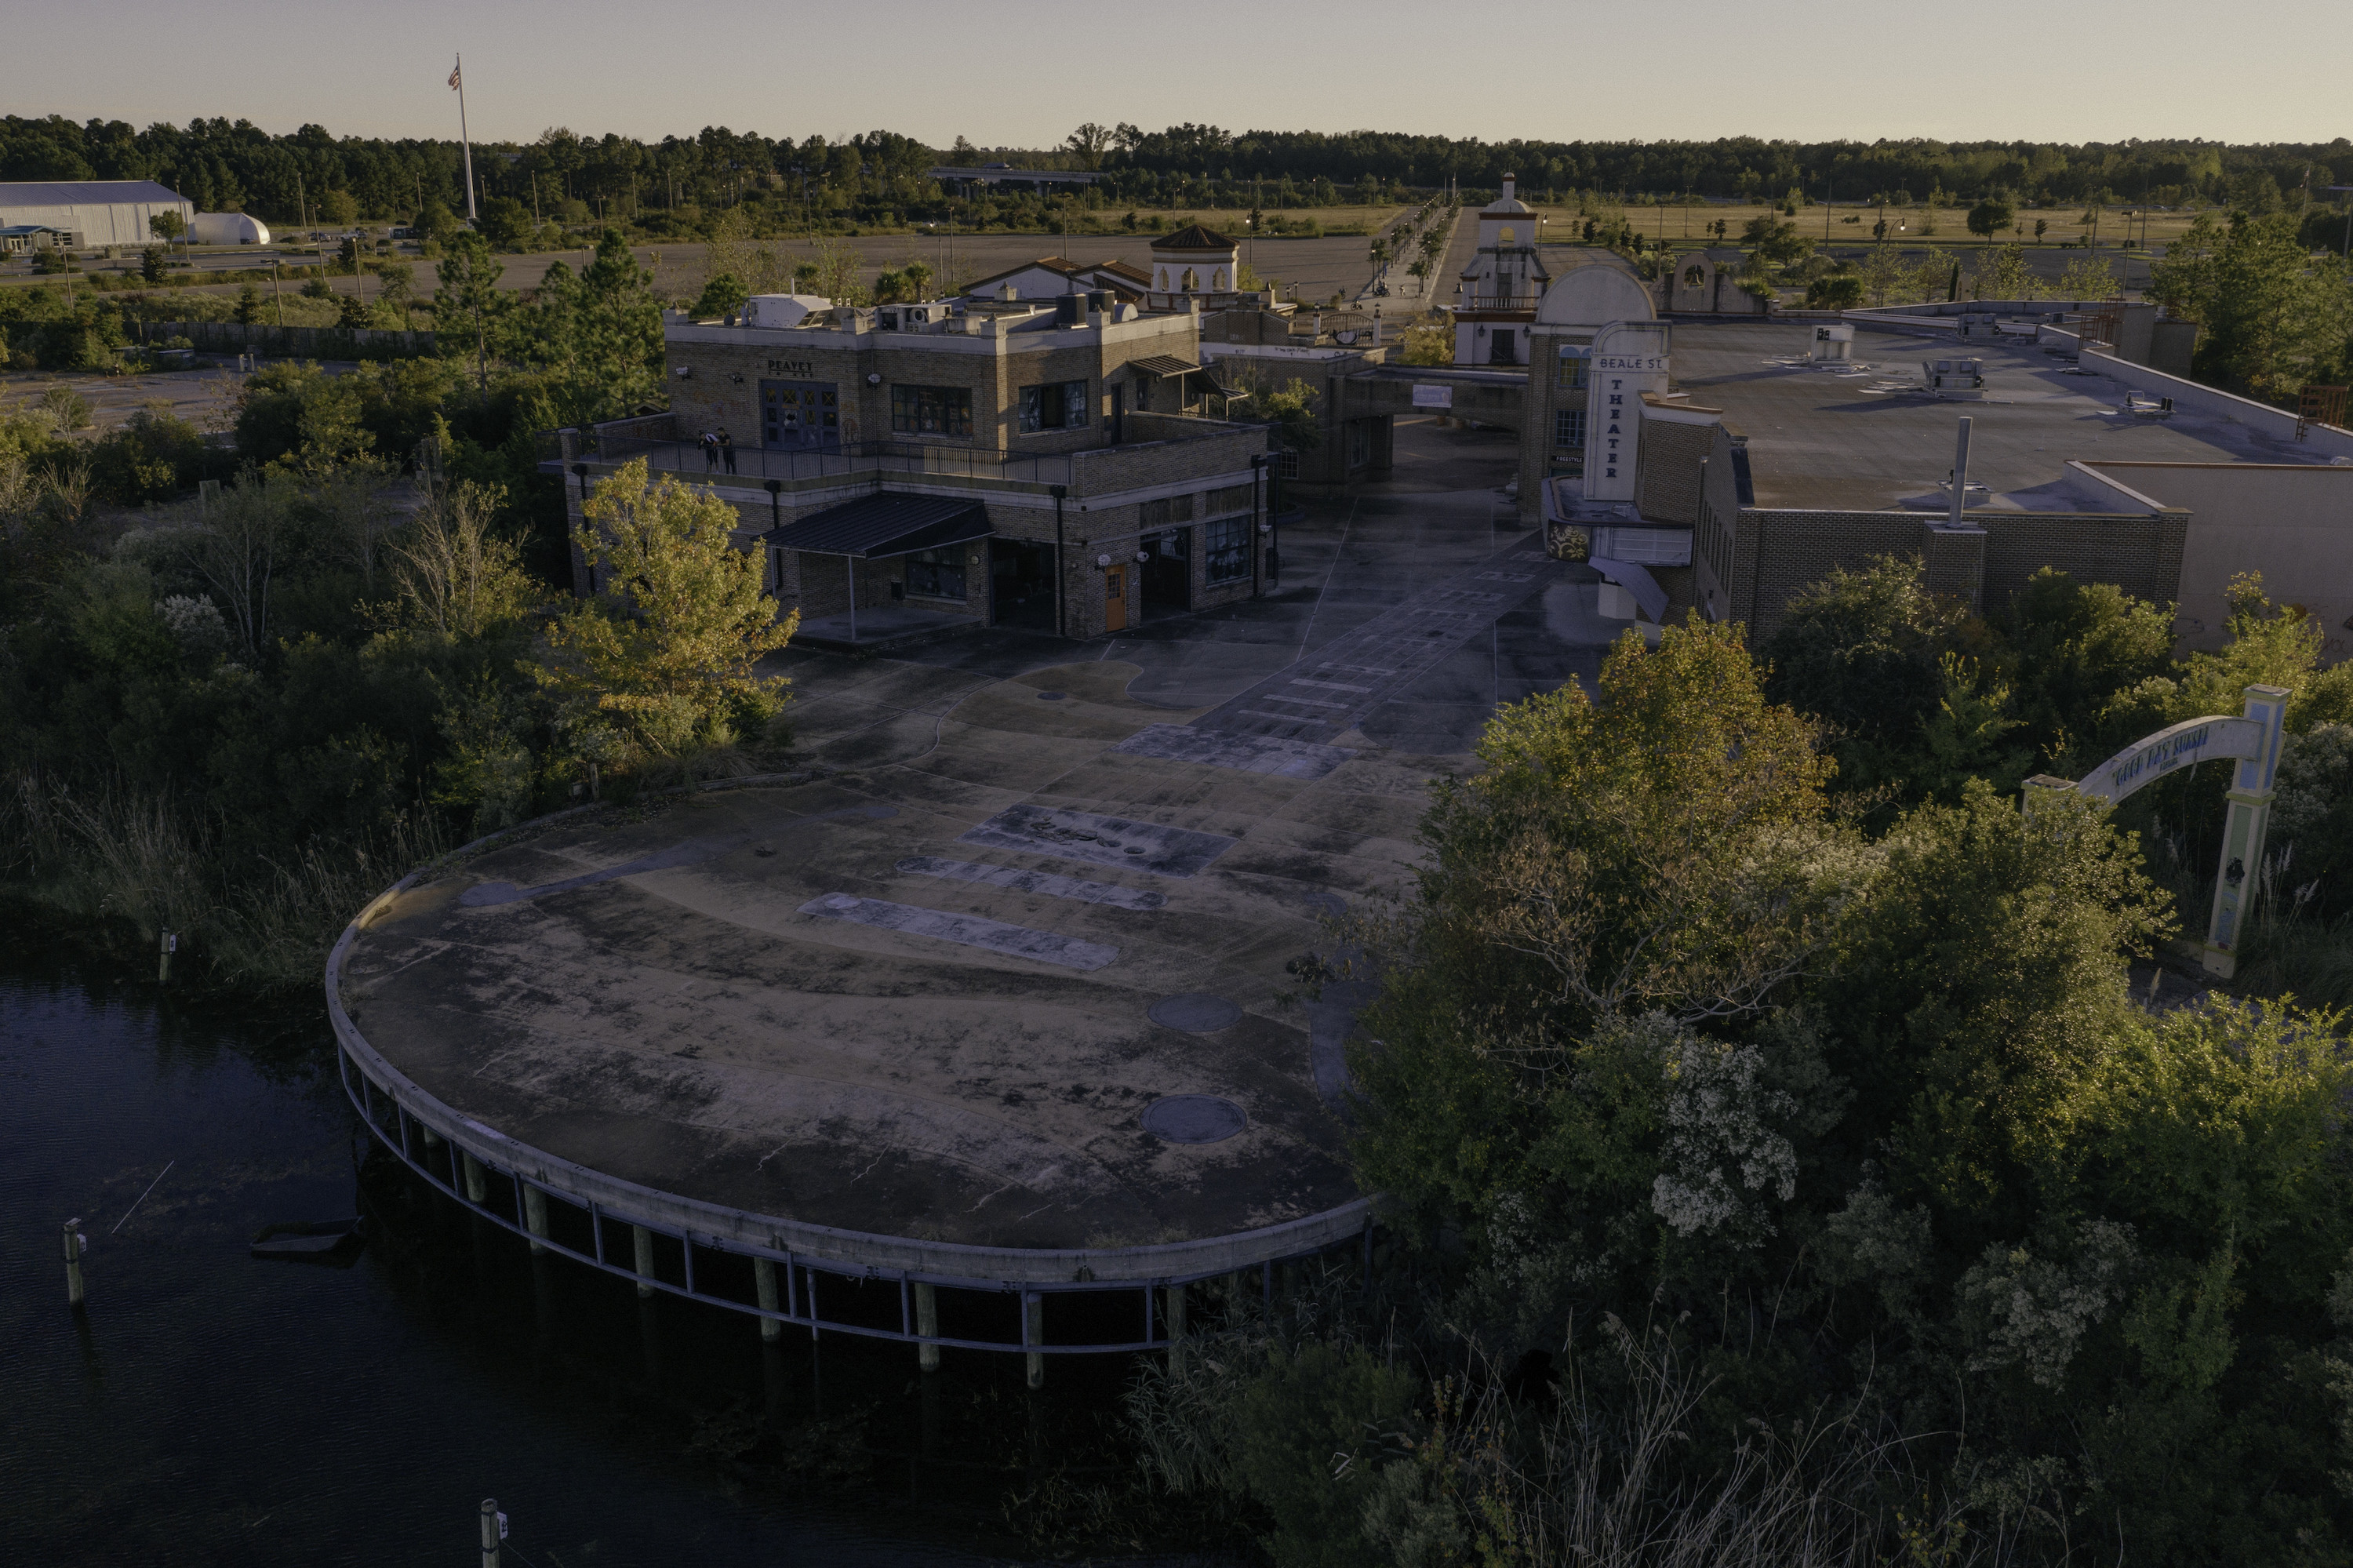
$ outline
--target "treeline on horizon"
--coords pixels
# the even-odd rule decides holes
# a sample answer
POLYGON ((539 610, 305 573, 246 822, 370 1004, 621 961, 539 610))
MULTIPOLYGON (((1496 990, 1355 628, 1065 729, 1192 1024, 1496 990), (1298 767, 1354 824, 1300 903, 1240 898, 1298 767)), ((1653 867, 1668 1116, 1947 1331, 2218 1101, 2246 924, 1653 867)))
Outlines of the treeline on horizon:
MULTIPOLYGON (((1004 162, 1020 166, 1094 169, 1106 177, 1072 201, 1089 207, 1317 206, 1388 201, 1453 182, 1475 200, 1513 174, 1534 195, 1588 189, 1637 196, 1800 198, 1966 199, 1998 194, 2023 203, 2226 205, 2259 213, 2330 200, 2324 187, 2353 179, 2353 143, 2246 144, 2167 139, 2082 143, 1915 140, 1805 143, 1738 137, 1703 142, 1492 142, 1375 132, 1239 132, 1187 122, 1155 132, 1089 123, 1052 149, 981 149, 960 137, 945 150, 884 130, 846 138, 773 139, 719 127, 653 142, 552 128, 535 141, 476 143, 472 159, 480 197, 513 200, 544 221, 628 221, 688 233, 703 212, 753 204, 813 224, 953 217, 973 207, 927 175, 934 165, 1004 162)), ((153 179, 171 186, 204 210, 246 210, 277 222, 413 217, 430 201, 464 210, 463 154, 458 141, 341 137, 314 123, 280 136, 227 116, 136 129, 123 121, 0 118, 0 180, 153 179)))

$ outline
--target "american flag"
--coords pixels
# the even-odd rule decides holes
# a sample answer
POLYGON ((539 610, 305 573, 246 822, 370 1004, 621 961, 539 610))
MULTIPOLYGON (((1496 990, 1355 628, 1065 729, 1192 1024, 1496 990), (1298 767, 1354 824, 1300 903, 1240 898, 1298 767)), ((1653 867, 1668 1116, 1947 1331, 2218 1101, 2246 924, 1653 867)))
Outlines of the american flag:
POLYGON ((452 90, 459 90, 461 86, 461 76, 460 69, 453 65, 453 69, 448 78, 448 84, 452 90))

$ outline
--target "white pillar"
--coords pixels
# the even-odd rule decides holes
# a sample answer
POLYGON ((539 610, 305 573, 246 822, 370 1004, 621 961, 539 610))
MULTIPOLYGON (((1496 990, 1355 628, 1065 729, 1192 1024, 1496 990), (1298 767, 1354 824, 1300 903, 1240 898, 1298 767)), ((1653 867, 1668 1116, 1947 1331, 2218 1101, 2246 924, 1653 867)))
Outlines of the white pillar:
POLYGON ((2245 689, 2245 716, 2263 726, 2264 740, 2258 756, 2238 759, 2228 797, 2228 810, 2208 937, 2202 949, 2203 967, 2220 978, 2230 979, 2235 971, 2235 950, 2244 913, 2257 895, 2263 871, 2269 813, 2272 806, 2284 712, 2291 693, 2280 688, 2253 684, 2245 689))

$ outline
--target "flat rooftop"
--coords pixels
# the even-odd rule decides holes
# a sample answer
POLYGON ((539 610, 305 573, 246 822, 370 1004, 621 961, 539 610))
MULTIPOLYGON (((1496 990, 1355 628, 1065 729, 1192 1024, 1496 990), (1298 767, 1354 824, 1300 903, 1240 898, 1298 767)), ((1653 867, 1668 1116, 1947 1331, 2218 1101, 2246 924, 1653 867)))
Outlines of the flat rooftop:
POLYGON ((1673 385, 1697 405, 1722 408, 1726 425, 1746 438, 1757 506, 1774 508, 1943 510, 1949 503, 1941 487, 1952 466, 1957 418, 1972 418, 1969 482, 1988 487, 1981 506, 1996 510, 2061 511, 2114 507, 2067 482, 2067 461, 2310 463, 2313 454, 2217 417, 2179 411, 2164 418, 2119 412, 2123 385, 2105 377, 2071 374, 2061 360, 2031 344, 1973 340, 1960 344, 1858 330, 1852 366, 1836 371, 1811 365, 1811 323, 1678 323, 1672 331, 1673 385), (1982 401, 1942 400, 1923 391, 1923 359, 1980 358, 1986 385, 1982 401))
POLYGON ((1285 962, 1332 943, 1319 918, 1392 884, 1408 863, 1432 759, 1362 745, 1283 773, 1189 758, 1192 715, 1128 695, 1138 665, 1104 661, 1040 669, 941 702, 942 672, 885 664, 881 709, 912 715, 871 763, 836 745, 830 769, 806 781, 744 786, 651 810, 601 810, 564 819, 415 885, 358 934, 343 970, 343 1000, 360 1033, 400 1072, 464 1115, 519 1142, 661 1191, 771 1216, 885 1235, 1002 1247, 1111 1248, 1213 1238, 1332 1212, 1356 1198, 1335 1109, 1349 1012, 1335 1000, 1302 1003, 1285 962))

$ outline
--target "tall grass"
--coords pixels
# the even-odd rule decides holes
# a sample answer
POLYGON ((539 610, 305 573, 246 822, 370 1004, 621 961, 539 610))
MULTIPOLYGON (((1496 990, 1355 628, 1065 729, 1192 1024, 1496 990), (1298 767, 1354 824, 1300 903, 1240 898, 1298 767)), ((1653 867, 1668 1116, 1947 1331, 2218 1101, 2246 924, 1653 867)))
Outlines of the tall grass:
MULTIPOLYGON (((2035 1509, 1967 1472, 1932 1463, 1960 1446, 1887 1436, 1849 1410, 1794 1426, 1755 1420, 1727 1451, 1699 1456, 1692 1431, 1704 1399, 1722 1392, 1698 1372, 1664 1328, 1636 1330, 1610 1318, 1557 1357, 1558 1381, 1546 1387, 1512 1379, 1472 1346, 1460 1370, 1433 1376, 1420 1411, 1364 1446, 1381 1469, 1366 1492, 1361 1561, 1405 1565, 1461 1562, 1588 1568, 1856 1568, 1895 1563, 1961 1568, 2012 1561, 2035 1509)), ((1223 1522, 1247 1521, 1250 1483, 1239 1460, 1252 1382, 1317 1338, 1402 1366, 1414 1353, 1392 1337, 1372 1338, 1342 1304, 1336 1277, 1314 1280, 1270 1314, 1237 1291, 1218 1313, 1221 1281, 1204 1286, 1217 1325, 1140 1368, 1122 1404, 1140 1470, 1155 1491, 1187 1498, 1223 1522)))
POLYGON ((453 847, 438 820, 427 812, 404 817, 373 843, 352 844, 316 840, 237 870, 229 866, 210 818, 164 795, 116 788, 84 789, 50 776, 21 771, 0 787, 0 889, 38 907, 111 927, 153 948, 165 931, 178 936, 182 953, 222 984, 262 990, 298 990, 318 984, 327 953, 349 920, 370 898, 418 865, 441 857, 453 847))

